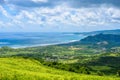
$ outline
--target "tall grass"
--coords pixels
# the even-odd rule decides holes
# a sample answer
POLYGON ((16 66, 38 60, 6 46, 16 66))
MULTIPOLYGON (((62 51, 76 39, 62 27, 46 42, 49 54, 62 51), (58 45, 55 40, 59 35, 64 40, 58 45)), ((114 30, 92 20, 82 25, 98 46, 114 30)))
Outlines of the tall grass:
POLYGON ((91 75, 78 74, 65 71, 59 70, 52 68, 51 68, 44 66, 38 62, 39 61, 34 60, 19 58, 0 58, 0 80, 120 80, 120 78, 114 77, 101 76, 91 75))

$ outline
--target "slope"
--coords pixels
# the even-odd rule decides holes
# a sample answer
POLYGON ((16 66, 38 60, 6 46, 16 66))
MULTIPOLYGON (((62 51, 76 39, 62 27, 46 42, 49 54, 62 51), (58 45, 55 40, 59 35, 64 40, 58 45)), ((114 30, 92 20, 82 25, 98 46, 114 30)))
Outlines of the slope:
POLYGON ((15 58, 0 58, 0 80, 120 80, 120 78, 113 77, 109 77, 103 76, 104 77, 99 76, 91 75, 93 76, 88 75, 80 74, 73 73, 60 70, 59 70, 52 68, 51 68, 44 66, 37 61, 32 59, 30 60, 31 59, 15 58))

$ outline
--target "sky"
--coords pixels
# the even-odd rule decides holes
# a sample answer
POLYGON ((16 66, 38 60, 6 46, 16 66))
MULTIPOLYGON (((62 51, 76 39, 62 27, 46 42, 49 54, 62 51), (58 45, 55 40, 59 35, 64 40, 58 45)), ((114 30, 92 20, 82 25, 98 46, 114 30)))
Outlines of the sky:
POLYGON ((0 32, 85 32, 92 31, 103 30, 120 29, 120 0, 0 0, 0 32))

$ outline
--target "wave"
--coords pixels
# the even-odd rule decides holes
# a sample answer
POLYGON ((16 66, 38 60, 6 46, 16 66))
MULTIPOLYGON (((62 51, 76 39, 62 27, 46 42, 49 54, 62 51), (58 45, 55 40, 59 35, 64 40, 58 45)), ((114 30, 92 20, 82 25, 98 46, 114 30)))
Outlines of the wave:
POLYGON ((9 44, 8 42, 0 42, 0 45, 4 45, 9 44))
POLYGON ((15 49, 20 48, 24 48, 37 47, 45 46, 49 46, 52 45, 50 46, 54 45, 65 44, 73 42, 76 42, 80 40, 69 40, 71 41, 63 42, 53 43, 41 44, 31 45, 21 46, 23 45, 18 45, 10 46, 15 49))
POLYGON ((66 35, 76 35, 72 33, 65 33, 67 34, 63 34, 66 35))

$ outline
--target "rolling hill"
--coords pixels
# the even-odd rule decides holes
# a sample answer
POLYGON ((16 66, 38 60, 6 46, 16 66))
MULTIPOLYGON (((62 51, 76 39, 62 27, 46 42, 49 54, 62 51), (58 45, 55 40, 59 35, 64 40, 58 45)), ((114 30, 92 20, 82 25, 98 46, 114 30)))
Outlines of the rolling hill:
POLYGON ((0 80, 120 80, 120 78, 112 77, 103 76, 101 77, 102 76, 90 75, 78 74, 70 72, 60 70, 52 68, 47 67, 42 65, 42 64, 35 60, 31 59, 15 58, 0 58, 0 80))

